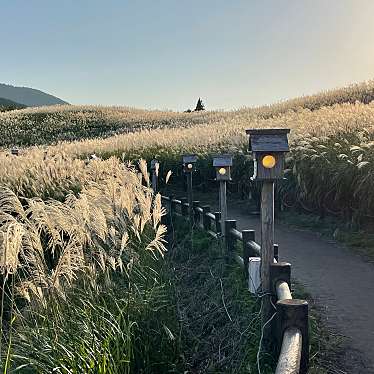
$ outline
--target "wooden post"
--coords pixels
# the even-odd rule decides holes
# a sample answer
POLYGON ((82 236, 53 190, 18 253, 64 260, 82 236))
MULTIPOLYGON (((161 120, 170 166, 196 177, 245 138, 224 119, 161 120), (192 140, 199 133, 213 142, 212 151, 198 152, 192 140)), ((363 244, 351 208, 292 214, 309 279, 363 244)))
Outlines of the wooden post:
POLYGON ((287 329, 294 328, 298 329, 301 333, 302 337, 302 343, 300 367, 299 374, 307 374, 309 363, 309 342, 308 319, 308 302, 304 300, 294 299, 285 299, 277 302, 276 306, 277 310, 277 317, 276 321, 277 329, 277 333, 278 349, 280 349, 284 334, 287 329))
POLYGON ((220 182, 220 195, 219 193, 220 198, 219 201, 220 201, 221 221, 221 231, 225 237, 225 222, 227 219, 227 210, 226 191, 226 181, 222 180, 220 182))
POLYGON ((192 172, 188 172, 186 173, 187 181, 187 185, 188 201, 189 205, 188 210, 190 222, 191 226, 193 223, 193 199, 192 180, 192 172))
POLYGON ((221 216, 221 212, 216 212, 214 213, 215 217, 215 224, 216 234, 221 233, 221 222, 220 224, 221 216))
POLYGON ((248 279, 248 273, 249 257, 251 257, 254 255, 247 244, 250 241, 255 241, 255 230, 242 230, 243 246, 243 253, 244 271, 244 275, 245 279, 248 279))
POLYGON ((236 239, 230 234, 230 230, 233 228, 236 229, 236 220, 226 220, 224 223, 225 230, 224 233, 226 241, 226 245, 227 257, 228 258, 232 255, 235 249, 235 247, 236 239))
MULTIPOLYGON (((262 315, 262 327, 270 319, 275 311, 271 303, 271 291, 270 266, 273 262, 274 256, 274 181, 269 180, 265 180, 262 185, 261 204, 261 289, 263 294, 262 315)), ((271 348, 271 327, 268 323, 264 328, 263 342, 265 350, 269 351, 271 348)))
POLYGON ((157 185, 158 183, 156 169, 152 169, 152 188, 155 194, 157 193, 158 189, 158 185, 157 185))
POLYGON ((211 210, 209 205, 204 205, 206 206, 202 206, 203 211, 202 216, 203 216, 202 221, 203 227, 206 231, 210 230, 211 225, 211 221, 209 217, 206 216, 207 213, 210 213, 211 210))
POLYGON ((270 266, 271 288, 272 294, 276 296, 276 285, 279 281, 283 281, 287 283, 291 291, 291 264, 286 262, 277 262, 279 263, 274 263, 270 266))
POLYGON ((188 199, 184 197, 184 198, 179 199, 181 200, 181 212, 182 216, 188 216, 189 212, 188 211, 188 206, 186 204, 188 203, 188 199))

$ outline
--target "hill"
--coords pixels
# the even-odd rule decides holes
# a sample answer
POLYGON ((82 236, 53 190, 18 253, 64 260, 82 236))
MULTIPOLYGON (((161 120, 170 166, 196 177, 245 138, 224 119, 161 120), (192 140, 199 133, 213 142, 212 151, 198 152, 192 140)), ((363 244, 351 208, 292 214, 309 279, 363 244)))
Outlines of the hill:
POLYGON ((58 105, 49 107, 28 108, 18 111, 0 113, 0 128, 3 134, 0 140, 0 147, 17 145, 22 146, 28 146, 50 144, 60 141, 68 141, 104 137, 148 129, 152 129, 168 127, 172 128, 176 127, 181 128, 205 124, 220 120, 233 114, 221 112, 207 112, 203 111, 192 113, 180 113, 174 112, 152 111, 123 107, 58 105))
POLYGON ((45 106, 61 104, 66 104, 68 103, 52 95, 46 93, 37 89, 26 87, 18 87, 6 84, 0 83, 0 97, 7 99, 26 106, 36 107, 37 106, 45 106))
MULTIPOLYGON (((51 144, 61 141, 71 141, 83 139, 102 138, 146 129, 151 130, 163 128, 174 128, 178 129, 217 124, 217 131, 225 124, 229 124, 232 129, 241 123, 245 126, 253 126, 257 121, 275 118, 291 112, 297 113, 303 110, 313 112, 338 105, 361 103, 367 105, 374 99, 374 80, 311 95, 256 108, 245 108, 234 111, 203 111, 191 113, 182 113, 166 111, 154 111, 123 107, 58 105, 39 108, 29 108, 19 111, 13 111, 0 114, 0 127, 3 135, 0 141, 0 147, 7 147, 15 145, 24 146, 51 144)), ((300 118, 300 113, 295 116, 300 118)))
MULTIPOLYGON (((252 163, 246 156, 248 144, 245 128, 289 127, 292 131, 290 137, 291 152, 287 158, 287 181, 283 183, 279 192, 284 204, 288 206, 302 205, 305 209, 324 215, 333 214, 353 224, 374 223, 374 196, 372 189, 374 178, 374 81, 257 108, 246 108, 236 111, 183 113, 141 110, 130 108, 110 107, 56 106, 40 108, 29 108, 0 114, 0 125, 2 136, 0 143, 1 147, 39 145, 65 142, 47 148, 51 154, 63 154, 73 158, 86 156, 93 153, 105 158, 115 155, 131 160, 158 158, 165 170, 169 168, 178 171, 181 155, 186 152, 199 154, 199 168, 203 176, 211 171, 211 154, 225 152, 234 154, 233 182, 241 186, 244 193, 253 187, 250 180, 252 163)), ((25 150, 26 158, 19 158, 16 165, 10 166, 4 161, 3 183, 21 183, 18 174, 13 178, 9 170, 15 170, 23 176, 24 170, 31 170, 30 161, 35 160, 35 169, 44 168, 42 147, 25 150)), ((42 181, 36 180, 32 190, 44 189, 42 181)))
POLYGON ((17 103, 11 100, 5 99, 0 97, 0 112, 8 111, 16 109, 22 109, 26 107, 25 105, 17 103))

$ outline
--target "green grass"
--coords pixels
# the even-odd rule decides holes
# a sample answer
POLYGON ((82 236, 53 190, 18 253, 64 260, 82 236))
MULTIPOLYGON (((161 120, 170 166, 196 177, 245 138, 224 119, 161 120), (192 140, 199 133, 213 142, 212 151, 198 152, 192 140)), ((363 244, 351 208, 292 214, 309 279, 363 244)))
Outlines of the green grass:
MULTIPOLYGON (((184 370, 189 373, 257 373, 257 357, 260 335, 260 300, 249 293, 240 268, 237 264, 226 260, 219 240, 214 240, 204 232, 196 229, 191 237, 188 225, 179 218, 174 222, 175 236, 174 246, 168 255, 167 262, 172 270, 175 297, 180 324, 180 351, 183 352, 184 370)), ((310 307, 309 321, 310 337, 310 374, 325 374, 333 372, 339 368, 339 358, 343 353, 343 339, 327 328, 323 316, 323 312, 317 308, 311 297, 300 284, 296 283, 293 287, 293 297, 308 300, 310 307)), ((260 354, 261 373, 273 373, 276 363, 276 358, 265 354, 260 354)))
MULTIPOLYGON (((226 263, 219 240, 214 240, 205 233, 195 229, 191 238, 188 225, 178 220, 176 224, 174 248, 170 252, 167 259, 173 273, 173 281, 180 325, 181 353, 183 351, 184 370, 188 373, 257 373, 257 356, 260 334, 260 300, 251 296, 245 285, 242 272, 236 264, 226 263)), ((273 357, 263 354, 260 359, 262 374, 273 373, 274 362, 273 357)))
POLYGON ((170 287, 164 275, 164 263, 149 253, 142 251, 140 265, 121 273, 113 272, 101 276, 93 282, 88 276, 82 275, 76 285, 62 298, 57 295, 51 295, 42 306, 30 306, 22 309, 22 314, 13 312, 13 321, 3 345, 3 359, 0 366, 5 374, 7 365, 9 372, 32 373, 76 373, 121 374, 140 373, 144 374, 163 373, 179 373, 178 364, 179 360, 178 341, 173 337, 178 331, 174 304, 170 298, 170 287), (9 348, 9 358, 5 361, 5 355, 9 348))

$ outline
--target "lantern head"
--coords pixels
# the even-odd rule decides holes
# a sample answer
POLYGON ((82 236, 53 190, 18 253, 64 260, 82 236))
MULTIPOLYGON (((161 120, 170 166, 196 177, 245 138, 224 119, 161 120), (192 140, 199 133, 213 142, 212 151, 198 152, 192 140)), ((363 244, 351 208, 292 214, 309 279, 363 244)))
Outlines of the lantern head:
POLYGON ((289 152, 288 137, 289 129, 250 129, 245 131, 249 136, 249 150, 252 151, 254 162, 254 174, 251 179, 254 180, 274 180, 283 178, 285 152, 289 152))
POLYGON ((213 166, 215 167, 216 171, 216 180, 219 181, 226 181, 231 180, 232 155, 218 155, 213 158, 213 166))
POLYGON ((197 156, 195 155, 184 155, 182 161, 183 159, 183 170, 185 173, 189 173, 195 171, 195 164, 197 160, 197 156))

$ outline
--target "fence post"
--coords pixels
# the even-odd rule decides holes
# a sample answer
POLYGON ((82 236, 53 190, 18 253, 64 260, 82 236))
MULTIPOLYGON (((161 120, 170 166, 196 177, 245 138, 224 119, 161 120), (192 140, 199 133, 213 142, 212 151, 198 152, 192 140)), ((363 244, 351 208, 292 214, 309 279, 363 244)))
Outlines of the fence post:
POLYGON ((225 228, 224 226, 227 219, 227 210, 226 191, 226 182, 225 180, 221 180, 220 183, 220 190, 219 194, 220 198, 219 197, 221 216, 222 219, 221 224, 221 232, 225 233, 224 232, 225 228))
POLYGON ((196 200, 194 201, 193 202, 192 208, 193 214, 193 224, 199 225, 200 221, 200 214, 197 210, 196 208, 199 206, 200 202, 201 201, 196 200))
POLYGON ((248 279, 248 273, 249 257, 251 257, 254 255, 251 250, 247 243, 250 241, 255 241, 255 230, 242 230, 243 246, 243 255, 244 269, 244 273, 245 279, 248 279))
POLYGON ((306 374, 309 366, 309 342, 308 319, 308 301, 297 299, 288 299, 284 300, 278 301, 276 305, 277 311, 277 331, 278 351, 278 355, 282 343, 284 332, 289 328, 295 328, 301 331, 302 337, 302 343, 300 367, 299 374, 306 374))
POLYGON ((263 337, 263 341, 265 350, 269 351, 271 346, 271 329, 269 325, 265 325, 268 320, 273 316, 273 308, 271 304, 270 266, 274 261, 274 180, 265 180, 262 185, 261 198, 261 289, 263 294, 262 303, 262 326, 264 326, 263 337))
POLYGON ((228 257, 231 256, 235 249, 235 243, 236 241, 234 237, 230 234, 230 230, 233 228, 236 229, 236 220, 225 220, 225 226, 224 224, 225 232, 224 231, 225 238, 227 255, 228 257))
POLYGON ((180 199, 181 201, 181 212, 182 216, 187 216, 188 214, 189 208, 188 210, 187 202, 188 204, 188 199, 185 197, 180 199))
POLYGON ((221 233, 221 226, 220 222, 221 218, 221 214, 220 212, 216 212, 214 213, 215 217, 215 229, 217 234, 221 233))
POLYGON ((274 258, 278 263, 279 259, 279 246, 278 244, 274 244, 273 249, 274 247, 274 258))
POLYGON ((190 223, 192 226, 193 222, 193 197, 192 176, 192 172, 188 172, 187 174, 186 172, 187 182, 188 201, 189 205, 188 208, 190 223))
POLYGON ((283 281, 287 283, 291 291, 291 264, 286 262, 277 262, 279 263, 275 263, 271 264, 270 268, 271 290, 272 294, 276 296, 276 285, 279 281, 283 281))
POLYGON ((203 217, 202 220, 203 227, 206 231, 210 230, 211 225, 211 221, 209 217, 207 217, 206 213, 210 213, 211 210, 209 205, 205 205, 203 206, 202 207, 203 211, 202 216, 203 217))

